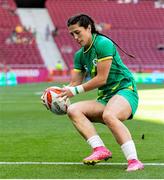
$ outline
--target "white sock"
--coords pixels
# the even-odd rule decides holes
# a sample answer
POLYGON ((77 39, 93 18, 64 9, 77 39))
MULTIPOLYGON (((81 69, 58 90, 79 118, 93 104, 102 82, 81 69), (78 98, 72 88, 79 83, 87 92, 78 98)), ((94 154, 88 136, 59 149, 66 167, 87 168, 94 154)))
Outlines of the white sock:
POLYGON ((100 135, 95 135, 93 136, 87 140, 88 144, 93 148, 95 148, 100 146, 104 146, 105 147, 104 143, 103 142, 99 136, 100 135))
POLYGON ((134 159, 138 159, 136 150, 135 145, 133 141, 134 140, 129 140, 131 141, 128 141, 122 145, 121 144, 121 148, 127 160, 134 159))

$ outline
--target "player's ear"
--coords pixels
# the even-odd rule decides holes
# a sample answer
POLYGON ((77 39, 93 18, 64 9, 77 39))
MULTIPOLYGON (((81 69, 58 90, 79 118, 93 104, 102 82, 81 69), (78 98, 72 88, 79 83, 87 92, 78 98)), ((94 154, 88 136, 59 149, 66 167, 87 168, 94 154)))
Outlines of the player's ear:
POLYGON ((91 25, 89 23, 88 28, 91 33, 91 25))

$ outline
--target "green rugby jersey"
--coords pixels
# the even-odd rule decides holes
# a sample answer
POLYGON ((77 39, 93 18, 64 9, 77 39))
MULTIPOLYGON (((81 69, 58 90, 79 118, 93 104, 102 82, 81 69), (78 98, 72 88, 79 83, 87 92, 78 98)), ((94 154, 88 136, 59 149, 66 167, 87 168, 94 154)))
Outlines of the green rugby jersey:
POLYGON ((97 75, 97 63, 111 58, 112 62, 110 70, 106 84, 98 88, 98 95, 101 96, 105 95, 106 93, 111 94, 113 94, 122 89, 127 88, 131 89, 136 90, 136 87, 134 79, 132 74, 126 66, 122 61, 117 50, 115 45, 111 40, 104 36, 97 34, 93 34, 92 39, 92 43, 89 48, 85 51, 83 47, 78 50, 75 54, 74 61, 74 69, 80 71, 86 72, 90 74, 91 78, 97 75))

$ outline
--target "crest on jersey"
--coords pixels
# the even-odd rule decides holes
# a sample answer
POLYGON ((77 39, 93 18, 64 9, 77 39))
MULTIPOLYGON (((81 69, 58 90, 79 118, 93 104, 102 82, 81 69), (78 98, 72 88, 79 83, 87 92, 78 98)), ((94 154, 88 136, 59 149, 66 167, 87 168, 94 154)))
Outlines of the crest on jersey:
POLYGON ((94 66, 97 66, 97 57, 92 60, 94 66))

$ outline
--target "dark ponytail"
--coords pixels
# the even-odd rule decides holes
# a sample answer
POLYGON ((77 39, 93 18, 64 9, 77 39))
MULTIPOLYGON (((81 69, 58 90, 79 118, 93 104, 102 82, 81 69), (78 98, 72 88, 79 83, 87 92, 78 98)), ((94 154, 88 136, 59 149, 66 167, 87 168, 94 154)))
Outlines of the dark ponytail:
POLYGON ((85 28, 85 29, 88 28, 89 24, 91 27, 91 32, 92 34, 95 33, 99 35, 105 36, 105 37, 109 39, 123 52, 127 55, 132 58, 135 58, 135 56, 131 54, 128 53, 124 50, 113 40, 107 36, 98 32, 96 29, 95 24, 92 18, 85 14, 81 14, 73 16, 72 17, 68 19, 67 24, 68 28, 70 26, 78 23, 78 25, 85 28))
POLYGON ((132 58, 135 58, 135 56, 127 52, 123 49, 112 39, 105 35, 98 32, 97 34, 104 36, 112 41, 119 49, 127 55, 132 58))

